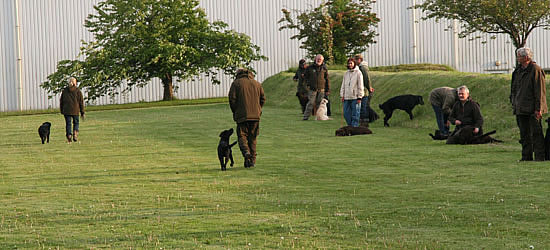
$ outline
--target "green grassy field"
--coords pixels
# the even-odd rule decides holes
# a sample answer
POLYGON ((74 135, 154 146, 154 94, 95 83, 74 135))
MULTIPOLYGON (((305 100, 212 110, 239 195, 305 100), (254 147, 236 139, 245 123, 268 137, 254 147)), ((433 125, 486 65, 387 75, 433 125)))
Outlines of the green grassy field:
MULTIPOLYGON (((383 128, 381 120, 372 124, 373 135, 335 138, 334 131, 343 124, 336 90, 331 94, 334 121, 302 121, 294 94, 295 86, 290 73, 282 73, 264 81, 268 102, 263 113, 259 138, 257 166, 246 170, 237 148, 233 151, 237 164, 225 172, 220 172, 216 152, 219 132, 234 126, 228 104, 214 104, 99 111, 87 112, 87 119, 81 123, 80 143, 64 143, 64 120, 59 114, 2 117, 0 133, 0 249, 75 248, 135 248, 180 249, 201 248, 262 249, 266 248, 343 249, 527 249, 532 245, 536 249, 549 249, 550 185, 547 180, 550 170, 548 163, 516 163, 520 156, 517 132, 507 104, 508 76, 493 76, 446 72, 410 72, 406 73, 373 73, 376 88, 375 105, 394 95, 407 93, 424 95, 426 104, 415 109, 416 118, 410 121, 404 112, 397 111, 389 122, 393 127, 383 128), (496 137, 505 141, 500 144, 458 146, 432 140, 427 134, 436 128, 427 94, 431 88, 444 85, 455 87, 462 83, 471 86, 471 95, 481 103, 487 129, 498 129, 496 137), (51 144, 42 145, 36 131, 43 121, 53 122, 51 144)), ((331 72, 335 90, 341 80, 341 72, 331 72)))

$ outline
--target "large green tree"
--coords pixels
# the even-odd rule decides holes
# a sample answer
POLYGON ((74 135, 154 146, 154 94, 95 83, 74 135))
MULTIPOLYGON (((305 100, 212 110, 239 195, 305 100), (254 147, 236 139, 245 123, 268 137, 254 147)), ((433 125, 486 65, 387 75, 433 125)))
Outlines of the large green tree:
POLYGON ((323 3, 319 6, 311 10, 301 11, 297 11, 296 21, 292 16, 292 13, 286 9, 282 9, 284 17, 278 21, 283 24, 278 30, 289 29, 297 29, 299 33, 291 37, 291 39, 303 40, 302 45, 299 47, 307 50, 307 57, 312 58, 317 54, 323 54, 329 63, 345 63, 347 58, 352 55, 365 51, 369 45, 375 43, 374 39, 377 35, 374 29, 379 21, 375 13, 371 12, 371 6, 376 0, 334 0, 323 3))
POLYGON ((465 37, 475 32, 480 32, 494 34, 501 33, 508 34, 516 48, 524 47, 529 36, 533 30, 539 27, 550 27, 550 0, 426 0, 420 4, 413 6, 413 8, 420 9, 427 14, 423 19, 435 18, 438 19, 448 19, 461 21, 462 30, 459 35, 465 37))
POLYGON ((86 89, 88 99, 92 100, 105 95, 114 95, 130 90, 134 87, 144 87, 154 78, 160 78, 164 89, 163 100, 173 100, 173 79, 188 80, 202 73, 213 77, 213 82, 218 84, 217 71, 222 69, 225 74, 233 74, 238 67, 250 67, 253 61, 268 59, 260 54, 260 48, 252 43, 247 35, 227 29, 227 24, 219 21, 210 23, 206 17, 204 10, 198 7, 198 0, 107 0, 95 6, 96 14, 89 15, 85 22, 85 27, 94 34, 94 41, 84 42, 80 50, 82 60, 63 60, 58 63, 56 72, 48 76, 48 80, 40 85, 52 94, 60 93, 66 85, 66 79, 73 75, 78 78, 81 88, 86 89))

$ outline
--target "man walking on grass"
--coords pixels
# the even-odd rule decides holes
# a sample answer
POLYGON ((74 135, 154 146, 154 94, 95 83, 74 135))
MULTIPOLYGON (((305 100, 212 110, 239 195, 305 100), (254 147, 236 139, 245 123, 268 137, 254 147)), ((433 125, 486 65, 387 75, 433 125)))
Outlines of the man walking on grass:
POLYGON ((229 93, 229 103, 233 114, 233 118, 237 125, 237 134, 239 147, 244 158, 244 168, 255 167, 256 157, 256 139, 259 133, 259 123, 262 112, 262 108, 265 102, 265 98, 264 91, 260 83, 254 79, 254 75, 250 70, 240 68, 236 73, 236 78, 231 85, 229 93))

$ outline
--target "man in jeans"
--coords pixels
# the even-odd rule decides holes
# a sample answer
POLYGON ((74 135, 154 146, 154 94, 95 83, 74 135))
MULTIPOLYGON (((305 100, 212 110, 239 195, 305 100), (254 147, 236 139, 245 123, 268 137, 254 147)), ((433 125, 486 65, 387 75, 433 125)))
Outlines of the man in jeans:
POLYGON ((303 120, 308 120, 311 115, 315 115, 316 110, 319 106, 321 101, 325 96, 328 97, 330 93, 330 86, 327 67, 323 64, 324 60, 323 56, 319 54, 315 58, 314 63, 307 68, 304 74, 304 79, 305 77, 307 87, 309 88, 308 93, 308 102, 303 116, 303 120))
POLYGON ((429 95, 429 100, 433 108, 436 118, 437 125, 441 135, 446 137, 449 135, 449 131, 450 123, 448 118, 453 106, 458 99, 457 89, 448 87, 441 87, 432 90, 429 95))
POLYGON ((236 74, 236 78, 231 85, 229 93, 229 103, 233 114, 233 118, 237 125, 237 134, 239 147, 244 158, 244 168, 255 167, 256 157, 256 139, 259 134, 259 123, 262 112, 262 108, 265 102, 265 98, 264 91, 260 83, 254 79, 253 73, 247 69, 239 69, 236 74))
POLYGON ((512 75, 511 92, 510 99, 520 132, 520 142, 522 146, 522 157, 520 161, 533 161, 533 152, 537 161, 545 161, 544 139, 542 130, 541 119, 543 114, 548 112, 546 98, 545 75, 544 71, 533 61, 533 51, 529 48, 524 47, 518 49, 516 53, 518 65, 512 75))

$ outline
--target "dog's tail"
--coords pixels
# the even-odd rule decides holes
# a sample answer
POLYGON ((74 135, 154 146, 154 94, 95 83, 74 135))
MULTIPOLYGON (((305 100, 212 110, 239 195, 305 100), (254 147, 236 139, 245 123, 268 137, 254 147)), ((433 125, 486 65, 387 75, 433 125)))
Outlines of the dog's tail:
POLYGON ((236 143, 237 145, 237 141, 236 141, 228 146, 230 147, 230 148, 234 146, 236 143))

